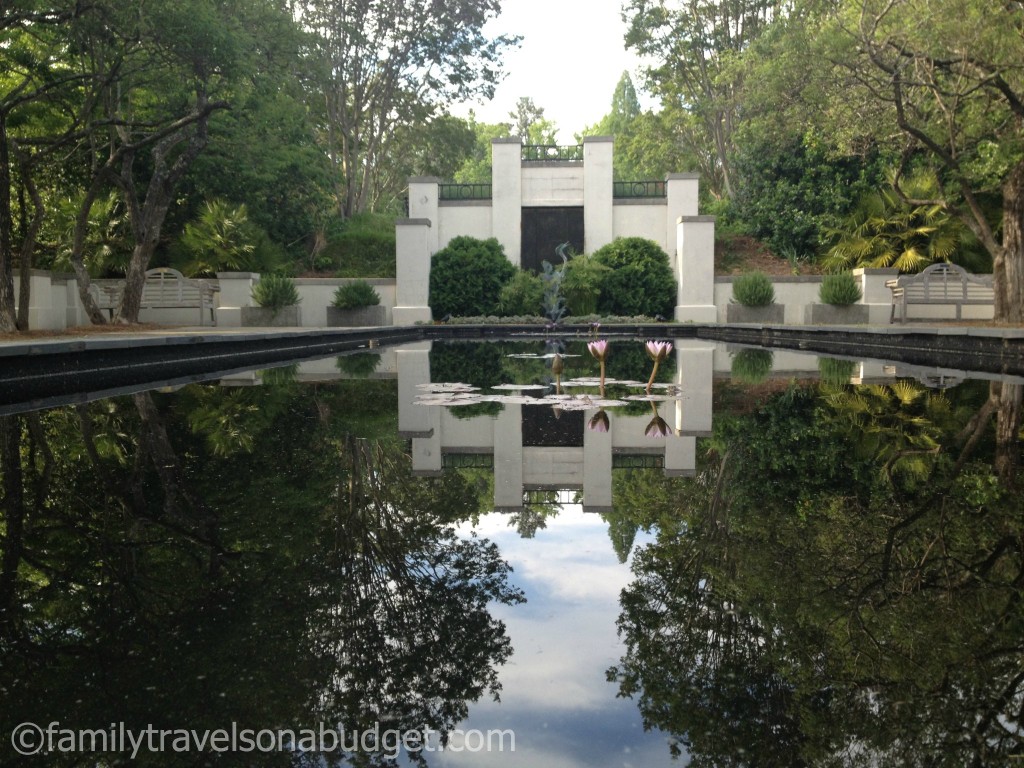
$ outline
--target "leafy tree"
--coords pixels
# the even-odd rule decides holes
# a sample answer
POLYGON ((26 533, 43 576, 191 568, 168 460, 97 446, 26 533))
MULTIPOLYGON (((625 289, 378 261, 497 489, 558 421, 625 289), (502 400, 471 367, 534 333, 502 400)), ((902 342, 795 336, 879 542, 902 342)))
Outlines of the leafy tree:
POLYGON ((483 183, 491 181, 492 167, 492 140, 499 138, 507 138, 512 134, 509 124, 486 124, 477 122, 472 111, 469 118, 469 124, 475 135, 475 144, 469 156, 458 170, 453 174, 453 180, 459 183, 483 183))
POLYGON ((717 196, 732 197, 734 188, 731 161, 742 98, 742 76, 735 62, 747 46, 760 35, 780 10, 779 0, 679 0, 669 3, 651 3, 646 0, 631 0, 623 5, 623 15, 629 26, 625 44, 642 55, 651 57, 656 63, 646 70, 654 94, 661 97, 665 109, 692 115, 693 121, 687 125, 687 141, 695 155, 713 157, 713 173, 704 178, 717 196))
POLYGON ((896 148, 903 152, 895 177, 895 188, 910 206, 936 206, 962 219, 992 257, 998 321, 1024 322, 1024 113, 1024 84, 1019 77, 1021 62, 1019 39, 1024 26, 1024 8, 1018 3, 991 4, 969 0, 945 0, 924 5, 909 0, 848 2, 842 3, 834 23, 821 36, 821 46, 850 85, 834 106, 837 116, 852 116, 863 132, 884 142, 895 136, 896 148), (904 189, 904 178, 920 157, 926 160, 942 184, 938 194, 917 199, 904 189), (983 200, 987 194, 1002 197, 1002 227, 990 222, 983 200))
POLYGON ((340 216, 347 217, 370 208, 375 174, 394 149, 399 125, 426 123, 442 105, 479 96, 491 97, 500 73, 500 56, 519 40, 505 35, 491 40, 482 33, 483 25, 500 11, 498 0, 462 0, 452 3, 438 3, 427 0, 360 0, 340 5, 322 0, 305 0, 295 6, 300 22, 315 34, 315 58, 319 67, 316 84, 325 104, 323 146, 335 169, 337 205, 340 216))
POLYGON ((544 109, 535 105, 531 97, 520 97, 514 110, 507 114, 512 122, 511 126, 513 134, 522 138, 525 143, 546 143, 539 141, 534 141, 533 137, 538 135, 549 122, 544 116, 544 109))
MULTIPOLYGON (((980 244, 962 221, 937 204, 908 204, 893 187, 888 187, 864 194, 847 220, 828 233, 837 240, 828 251, 823 262, 831 269, 895 267, 903 272, 917 272, 935 262, 955 262, 973 271, 990 271, 991 263, 980 244)), ((904 179, 901 186, 905 195, 921 200, 934 198, 939 192, 938 180, 929 172, 917 172, 904 179)))

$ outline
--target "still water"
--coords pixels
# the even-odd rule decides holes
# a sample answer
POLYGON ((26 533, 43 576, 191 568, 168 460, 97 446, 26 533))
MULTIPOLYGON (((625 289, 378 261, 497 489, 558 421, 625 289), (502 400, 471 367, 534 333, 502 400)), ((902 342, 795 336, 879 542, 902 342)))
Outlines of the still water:
POLYGON ((0 762, 4 765, 190 765, 670 766, 914 766, 1017 765, 1024 752, 1024 522, 1019 481, 1021 380, 997 376, 680 341, 657 368, 640 342, 612 341, 604 366, 579 342, 420 344, 231 375, 222 380, 0 418, 2 485, 0 587, 0 762))

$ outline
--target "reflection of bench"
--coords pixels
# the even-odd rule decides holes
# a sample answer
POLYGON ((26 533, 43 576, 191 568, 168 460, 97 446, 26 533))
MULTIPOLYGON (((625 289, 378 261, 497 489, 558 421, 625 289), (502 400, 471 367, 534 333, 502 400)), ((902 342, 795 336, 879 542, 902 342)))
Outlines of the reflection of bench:
POLYGON ((930 266, 918 274, 904 275, 886 282, 892 293, 892 303, 890 322, 894 321, 898 311, 901 323, 907 322, 907 306, 912 305, 935 305, 956 306, 956 321, 961 319, 962 307, 966 305, 994 305, 994 293, 991 275, 971 275, 955 264, 939 263, 930 266))
MULTIPOLYGON (((212 324, 216 325, 214 294, 220 289, 207 281, 185 278, 179 271, 169 268, 156 268, 146 271, 140 307, 145 309, 194 308, 200 311, 200 325, 205 325, 205 310, 209 309, 212 324)), ((115 310, 119 308, 126 284, 121 281, 113 284, 94 284, 93 296, 99 308, 107 310, 112 318, 115 310)))

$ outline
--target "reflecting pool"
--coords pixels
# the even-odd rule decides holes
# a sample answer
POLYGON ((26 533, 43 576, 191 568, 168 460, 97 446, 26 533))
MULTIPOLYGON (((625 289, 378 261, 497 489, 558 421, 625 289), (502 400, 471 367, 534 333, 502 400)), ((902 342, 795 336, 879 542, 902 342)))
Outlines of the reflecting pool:
POLYGON ((140 765, 719 766, 1015 766, 1024 754, 1024 519, 1019 476, 1022 380, 1012 377, 718 345, 681 338, 657 367, 641 342, 612 341, 603 365, 585 340, 421 343, 229 375, 216 381, 0 417, 0 765, 140 765))

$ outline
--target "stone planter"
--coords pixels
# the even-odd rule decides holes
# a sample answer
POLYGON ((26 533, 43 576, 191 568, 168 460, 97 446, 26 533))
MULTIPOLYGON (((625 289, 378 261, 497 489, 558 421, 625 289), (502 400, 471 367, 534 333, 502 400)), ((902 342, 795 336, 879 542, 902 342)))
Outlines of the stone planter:
POLYGON ((275 312, 271 308, 247 306, 241 308, 241 326, 246 327, 296 327, 301 326, 301 314, 299 305, 291 305, 280 309, 275 312))
POLYGON ((854 304, 845 306, 824 304, 810 304, 805 307, 805 325, 848 325, 867 324, 869 320, 869 307, 864 304, 854 304))
POLYGON ((386 307, 378 305, 352 309, 342 309, 332 306, 327 306, 327 327, 359 327, 382 326, 386 324, 386 307))
POLYGON ((729 303, 726 309, 726 323, 782 324, 784 320, 784 304, 773 304, 762 307, 747 307, 737 303, 729 303))

